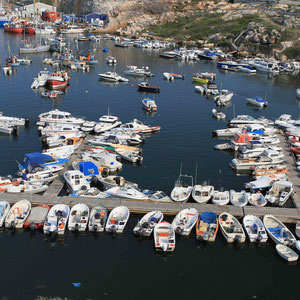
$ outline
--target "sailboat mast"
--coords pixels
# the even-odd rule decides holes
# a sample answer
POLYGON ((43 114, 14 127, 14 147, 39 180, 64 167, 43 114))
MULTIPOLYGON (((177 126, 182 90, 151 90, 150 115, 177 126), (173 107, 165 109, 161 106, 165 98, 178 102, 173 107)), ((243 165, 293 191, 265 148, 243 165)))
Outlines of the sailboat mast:
POLYGON ((197 168, 198 164, 196 163, 195 177, 195 186, 197 183, 197 168))

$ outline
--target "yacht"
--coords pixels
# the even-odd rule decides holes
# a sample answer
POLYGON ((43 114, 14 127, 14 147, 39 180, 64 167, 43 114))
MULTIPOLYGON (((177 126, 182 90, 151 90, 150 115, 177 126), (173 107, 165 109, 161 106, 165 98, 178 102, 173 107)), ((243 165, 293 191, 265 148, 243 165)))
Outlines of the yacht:
POLYGON ((259 71, 274 74, 279 74, 279 68, 277 64, 277 63, 261 61, 258 61, 253 63, 253 67, 259 71))
POLYGON ((44 126, 46 122, 47 123, 60 123, 65 124, 82 125, 85 121, 84 119, 80 118, 74 117, 68 112, 61 111, 57 109, 51 111, 43 113, 38 116, 38 120, 37 125, 40 126, 44 126))

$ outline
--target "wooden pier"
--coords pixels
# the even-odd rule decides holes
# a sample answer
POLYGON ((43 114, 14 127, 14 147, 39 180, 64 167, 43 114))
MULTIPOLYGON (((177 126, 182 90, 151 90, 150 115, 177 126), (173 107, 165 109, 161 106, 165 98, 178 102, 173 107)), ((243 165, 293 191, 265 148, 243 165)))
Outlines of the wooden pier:
POLYGON ((293 223, 300 219, 300 183, 293 155, 289 151, 287 142, 284 136, 280 134, 280 146, 282 147, 289 170, 288 174, 290 182, 293 182, 295 189, 295 194, 293 197, 293 201, 295 208, 269 207, 256 207, 252 206, 240 207, 229 205, 221 206, 213 204, 203 204, 188 202, 189 203, 173 202, 159 202, 147 200, 133 200, 121 198, 104 198, 106 199, 81 197, 59 196, 64 185, 64 180, 62 175, 66 170, 71 169, 72 162, 79 158, 81 153, 86 145, 85 143, 78 147, 68 163, 58 177, 51 184, 49 188, 43 195, 0 193, 0 200, 6 200, 12 204, 23 199, 28 199, 33 205, 46 204, 51 206, 56 204, 63 203, 72 206, 81 202, 87 204, 90 208, 99 203, 103 204, 110 210, 120 205, 126 205, 132 213, 146 213, 155 210, 159 210, 168 215, 175 215, 181 210, 190 207, 194 207, 200 212, 207 211, 211 211, 219 214, 223 212, 227 212, 233 215, 241 218, 247 214, 249 214, 261 217, 267 214, 272 214, 284 222, 293 223))

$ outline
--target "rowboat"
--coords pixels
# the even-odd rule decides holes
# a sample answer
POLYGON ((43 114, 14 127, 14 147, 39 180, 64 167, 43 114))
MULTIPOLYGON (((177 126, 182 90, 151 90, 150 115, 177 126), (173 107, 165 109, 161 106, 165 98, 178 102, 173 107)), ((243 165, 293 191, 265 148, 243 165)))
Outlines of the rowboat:
POLYGON ((21 200, 14 204, 10 209, 6 217, 5 222, 5 227, 8 228, 22 228, 31 211, 31 203, 27 200, 21 200))
POLYGON ((276 246, 276 250, 279 255, 283 258, 289 262, 293 262, 298 260, 299 257, 297 253, 288 247, 284 245, 279 244, 277 245, 276 246))

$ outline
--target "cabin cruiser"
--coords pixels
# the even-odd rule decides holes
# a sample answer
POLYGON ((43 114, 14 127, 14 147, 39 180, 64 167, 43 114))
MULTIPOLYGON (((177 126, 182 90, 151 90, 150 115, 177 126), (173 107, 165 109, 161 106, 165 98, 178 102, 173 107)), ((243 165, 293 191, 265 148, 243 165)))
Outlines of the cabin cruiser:
POLYGON ((256 61, 258 62, 254 62, 252 66, 259 71, 274 74, 279 74, 279 68, 277 63, 262 61, 256 61))
POLYGON ((125 74, 134 76, 138 77, 142 77, 145 76, 150 77, 154 76, 149 70, 149 68, 147 67, 138 68, 137 66, 126 66, 126 69, 124 71, 125 74))
POLYGON ((99 122, 96 124, 94 128, 94 132, 97 134, 99 134, 112 129, 121 125, 122 123, 119 119, 118 117, 109 115, 103 115, 103 116, 99 118, 99 122))
POLYGON ((154 126, 152 127, 144 124, 140 121, 136 119, 133 119, 133 121, 122 125, 121 124, 121 128, 128 130, 135 131, 133 132, 140 133, 151 133, 156 131, 160 131, 161 127, 159 126, 154 126))
POLYGON ((40 126, 45 126, 46 123, 60 123, 65 124, 82 125, 85 121, 84 119, 80 118, 74 117, 68 112, 61 111, 57 109, 53 110, 45 113, 43 113, 38 116, 38 120, 37 125, 40 126))
POLYGON ((66 71, 57 71, 55 72, 51 72, 49 77, 47 81, 48 86, 52 89, 62 89, 66 87, 68 85, 70 77, 66 71))
POLYGON ((2 112, 0 112, 0 122, 4 122, 8 123, 13 126, 22 126, 29 123, 29 119, 13 117, 8 116, 4 116, 2 112))
POLYGON ((99 79, 112 82, 129 82, 129 80, 128 79, 121 76, 115 72, 107 71, 109 72, 103 73, 99 73, 98 76, 99 74, 99 79))
POLYGON ((248 125, 249 124, 255 124, 270 125, 273 123, 269 120, 264 118, 256 119, 248 115, 238 115, 237 117, 231 120, 230 119, 229 125, 232 127, 238 127, 242 126, 244 127, 248 125))
POLYGON ((114 197, 125 198, 139 200, 148 200, 149 198, 144 193, 140 191, 136 188, 132 186, 122 187, 124 186, 116 186, 118 187, 114 187, 107 190, 107 193, 114 197))

